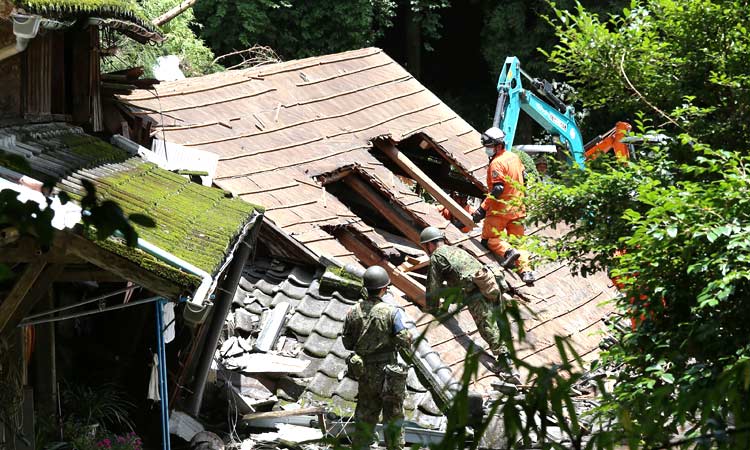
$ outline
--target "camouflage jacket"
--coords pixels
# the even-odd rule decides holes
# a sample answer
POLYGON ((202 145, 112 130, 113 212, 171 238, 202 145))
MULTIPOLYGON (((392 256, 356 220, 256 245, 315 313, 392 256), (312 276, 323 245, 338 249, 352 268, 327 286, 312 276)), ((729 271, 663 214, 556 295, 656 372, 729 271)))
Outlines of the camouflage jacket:
POLYGON ((428 309, 436 308, 439 304, 439 299, 444 289, 443 282, 447 282, 447 288, 457 288, 462 290, 471 289, 473 276, 482 268, 482 264, 475 258, 463 249, 449 245, 441 245, 430 257, 430 263, 426 288, 428 309))
POLYGON ((355 352, 365 360, 395 360, 397 348, 408 348, 411 343, 411 334, 404 324, 403 313, 398 307, 384 302, 377 297, 363 299, 349 311, 345 319, 342 337, 344 347, 355 352))

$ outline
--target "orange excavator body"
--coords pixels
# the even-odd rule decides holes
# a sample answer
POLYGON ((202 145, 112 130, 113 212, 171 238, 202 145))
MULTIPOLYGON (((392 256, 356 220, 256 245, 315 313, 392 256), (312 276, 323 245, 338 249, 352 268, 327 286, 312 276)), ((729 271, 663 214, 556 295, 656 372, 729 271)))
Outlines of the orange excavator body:
POLYGON ((633 127, 628 122, 617 122, 615 126, 606 133, 597 137, 584 146, 584 154, 586 160, 592 160, 597 158, 598 156, 611 150, 613 151, 618 159, 629 159, 629 145, 621 141, 633 127))

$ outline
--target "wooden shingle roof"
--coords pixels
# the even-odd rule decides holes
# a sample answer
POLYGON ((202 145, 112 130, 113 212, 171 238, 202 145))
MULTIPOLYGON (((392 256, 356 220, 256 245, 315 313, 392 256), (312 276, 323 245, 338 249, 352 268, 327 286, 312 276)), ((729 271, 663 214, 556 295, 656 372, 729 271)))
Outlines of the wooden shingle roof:
MULTIPOLYGON (((395 209, 403 210, 415 223, 443 228, 448 239, 488 263, 493 260, 479 242, 478 229, 463 235, 378 159, 371 141, 386 135, 397 144, 418 133, 433 144, 423 151, 448 160, 475 186, 484 186, 487 159, 480 144, 479 133, 380 49, 370 48, 160 84, 150 91, 140 90, 119 97, 120 104, 132 115, 151 122, 152 137, 219 154, 215 183, 248 201, 266 206, 266 217, 318 255, 334 257, 344 263, 358 262, 354 255, 329 232, 332 227, 345 226, 367 238, 375 248, 386 251, 392 244, 322 186, 315 177, 350 168, 388 199, 395 209)), ((571 335, 580 352, 595 357, 601 326, 600 318, 609 311, 598 305, 616 294, 604 273, 575 279, 566 266, 537 267, 540 282, 528 289, 509 271, 508 277, 539 315, 527 323, 534 346, 524 353, 531 362, 555 361, 554 334, 571 335)), ((459 331, 433 324, 428 336, 431 343, 445 356, 458 374, 462 372, 462 359, 470 339, 484 345, 467 311, 457 317, 459 331)), ((478 384, 489 389, 489 380, 478 384)), ((406 309, 418 308, 405 302, 406 309)), ((558 230, 542 230, 554 235, 558 230)))

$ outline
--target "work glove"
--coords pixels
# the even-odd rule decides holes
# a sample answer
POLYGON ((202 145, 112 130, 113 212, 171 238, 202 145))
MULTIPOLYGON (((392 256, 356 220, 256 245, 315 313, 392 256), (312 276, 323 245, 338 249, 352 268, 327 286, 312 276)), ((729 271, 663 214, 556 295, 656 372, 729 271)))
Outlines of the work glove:
POLYGON ((475 210, 472 214, 472 219, 474 223, 478 223, 486 216, 486 212, 481 206, 475 210))
POLYGON ((491 190, 490 195, 495 198, 500 198, 504 190, 504 184, 502 183, 497 183, 495 184, 494 184, 491 190))

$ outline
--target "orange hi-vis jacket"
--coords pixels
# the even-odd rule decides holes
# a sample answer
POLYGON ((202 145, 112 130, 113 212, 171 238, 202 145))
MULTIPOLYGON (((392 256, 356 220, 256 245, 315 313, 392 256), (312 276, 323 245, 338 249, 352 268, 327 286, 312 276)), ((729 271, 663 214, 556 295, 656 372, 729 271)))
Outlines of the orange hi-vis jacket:
POLYGON ((484 199, 481 206, 486 212, 482 234, 483 239, 497 237, 497 232, 492 230, 503 230, 508 222, 525 217, 526 213, 522 200, 524 193, 519 189, 523 184, 523 175, 525 168, 519 156, 510 151, 499 150, 487 168, 487 183, 488 191, 491 192, 495 184, 504 183, 504 189, 499 199, 489 196, 484 199))

